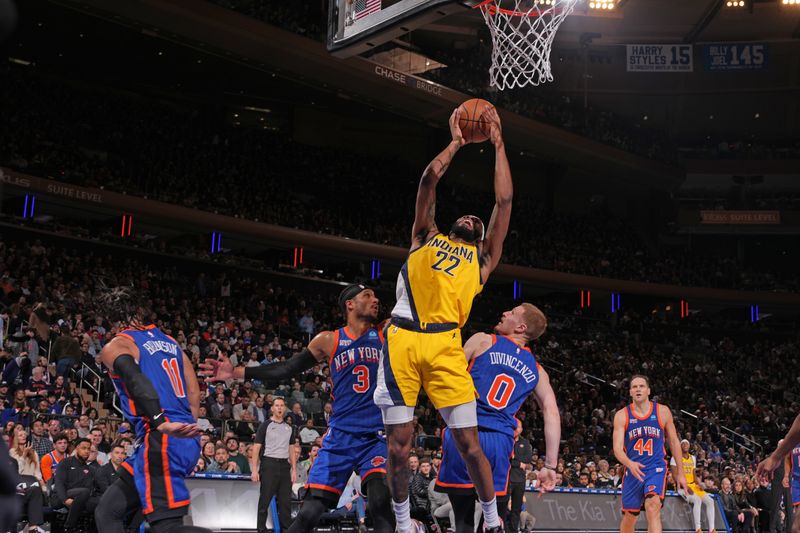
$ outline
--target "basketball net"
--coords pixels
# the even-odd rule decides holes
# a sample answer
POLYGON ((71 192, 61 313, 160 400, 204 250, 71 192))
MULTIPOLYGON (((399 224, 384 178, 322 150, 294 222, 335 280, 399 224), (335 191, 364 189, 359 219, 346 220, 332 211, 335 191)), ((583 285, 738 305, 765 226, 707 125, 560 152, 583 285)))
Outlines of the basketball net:
POLYGON ((553 40, 560 24, 572 13, 577 0, 508 0, 508 10, 498 5, 501 0, 487 0, 476 7, 481 9, 483 16, 490 31, 493 43, 492 58, 492 65, 490 69, 490 85, 500 90, 523 87, 529 84, 534 86, 554 80, 551 71, 550 57, 553 40))

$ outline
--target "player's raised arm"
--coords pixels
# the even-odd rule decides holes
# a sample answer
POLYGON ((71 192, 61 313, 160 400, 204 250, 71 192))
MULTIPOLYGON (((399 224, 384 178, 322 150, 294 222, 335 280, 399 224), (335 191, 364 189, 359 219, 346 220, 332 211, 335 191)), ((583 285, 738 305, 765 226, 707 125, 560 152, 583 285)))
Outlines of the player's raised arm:
POLYGON ((487 230, 483 246, 481 260, 481 280, 484 284, 489 276, 498 265, 502 255, 503 244, 508 232, 512 207, 513 191, 513 185, 511 173, 502 138, 502 128, 499 117, 495 108, 490 108, 483 115, 490 123, 490 139, 495 148, 495 165, 494 182, 495 204, 487 230))
POLYGON ((323 361, 332 353, 334 346, 334 334, 330 331, 323 331, 316 335, 309 344, 307 348, 285 361, 271 364, 252 367, 238 367, 234 368, 227 356, 221 355, 218 360, 208 359, 200 364, 202 375, 206 376, 206 381, 222 381, 232 379, 241 381, 254 379, 267 382, 282 381, 298 375, 323 361))
POLYGON ((773 473, 779 466, 783 458, 789 454, 794 447, 800 444, 800 415, 798 415, 787 433, 779 443, 775 451, 766 459, 760 463, 757 468, 756 475, 759 479, 764 479, 771 480, 773 473))
POLYGON ((555 487, 556 479, 556 467, 558 463, 559 448, 561 433, 561 421, 555 393, 550 382, 548 374, 543 367, 539 367, 539 381, 534 391, 534 395, 543 413, 545 441, 546 445, 544 475, 540 471, 540 492, 546 492, 551 490, 555 487))
MULTIPOLYGON (((683 453, 671 411, 666 405, 658 404, 659 411, 658 416, 662 420, 665 433, 665 438, 669 447, 670 451, 678 466, 678 461, 683 457, 683 453)), ((688 494, 692 494, 688 486, 683 468, 676 468, 673 473, 677 487, 688 494)))
POLYGON ((431 161, 425 169, 419 183, 415 209, 415 217, 412 229, 412 238, 411 251, 421 246, 434 234, 438 231, 435 222, 436 187, 439 181, 446 171, 459 148, 466 144, 459 126, 459 119, 462 114, 459 107, 450 115, 449 124, 452 139, 446 148, 431 161))
POLYGON ((200 389, 196 374, 191 360, 184 352, 183 356, 184 368, 184 379, 186 386, 187 399, 189 403, 195 422, 199 416, 200 396, 200 389))
POLYGON ((137 415, 147 420, 151 428, 178 437, 193 437, 200 433, 195 424, 189 424, 166 421, 157 391, 148 377, 141 372, 138 362, 139 350, 135 343, 125 337, 118 336, 111 340, 103 349, 100 354, 101 360, 111 372, 119 375, 135 404, 137 415))

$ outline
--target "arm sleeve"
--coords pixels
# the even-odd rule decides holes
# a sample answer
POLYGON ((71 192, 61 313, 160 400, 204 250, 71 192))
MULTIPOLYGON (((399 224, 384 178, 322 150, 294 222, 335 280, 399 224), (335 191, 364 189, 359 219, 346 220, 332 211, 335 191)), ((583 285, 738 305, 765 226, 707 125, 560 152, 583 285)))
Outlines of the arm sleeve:
POLYGON ((149 420, 151 427, 155 428, 165 421, 158 394, 149 378, 143 374, 134 358, 128 354, 121 354, 114 360, 113 369, 122 379, 133 399, 138 413, 149 420))
POLYGON ((320 363, 307 348, 285 361, 266 365, 253 366, 245 368, 244 375, 245 380, 249 380, 254 379, 262 381, 280 381, 288 379, 314 367, 314 366, 320 363))

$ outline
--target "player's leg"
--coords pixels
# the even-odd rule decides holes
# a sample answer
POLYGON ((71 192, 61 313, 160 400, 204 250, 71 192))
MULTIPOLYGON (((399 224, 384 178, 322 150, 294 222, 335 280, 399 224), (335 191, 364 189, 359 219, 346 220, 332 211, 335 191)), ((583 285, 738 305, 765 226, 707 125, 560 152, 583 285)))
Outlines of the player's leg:
POLYGON ((650 494, 645 499, 645 509, 648 526, 648 533, 662 533, 662 528, 661 513, 662 503, 661 499, 658 495, 650 494))
MULTIPOLYGON (((267 524, 268 512, 271 502, 277 491, 279 474, 274 467, 274 463, 262 460, 259 472, 260 482, 260 486, 257 515, 257 521, 256 528, 258 533, 263 533, 267 531, 267 524)), ((273 521, 278 520, 278 517, 273 516, 273 521)))
POLYGON ((428 334, 423 337, 422 352, 426 354, 426 369, 422 385, 434 405, 439 411, 452 434, 458 451, 465 463, 481 504, 487 530, 501 526, 497 511, 491 466, 481 447, 477 427, 477 417, 474 385, 466 367, 460 333, 456 330, 433 334, 428 334))
POLYGON ((357 445, 352 435, 334 428, 330 428, 323 437, 322 444, 316 459, 309 472, 306 486, 307 490, 301 507, 294 521, 289 529, 289 533, 310 533, 316 526, 321 516, 331 509, 335 509, 340 496, 355 466, 352 451, 357 445))
POLYGON ((511 510, 510 508, 508 526, 507 531, 515 532, 519 530, 522 505, 525 487, 524 484, 514 483, 510 485, 511 510))
POLYGON ((284 462, 279 465, 280 476, 278 477, 276 491, 276 504, 281 530, 288 530, 292 524, 291 515, 292 487, 291 476, 291 466, 288 462, 284 462))
POLYGON ((141 500, 131 475, 123 466, 119 477, 103 494, 95 511, 95 520, 98 531, 105 533, 125 533, 125 518, 141 508, 141 500))
POLYGON ((474 495, 470 494, 449 494, 449 498, 453 508, 455 523, 451 525, 455 529, 455 533, 474 533, 475 529, 475 514, 476 508, 474 495))
POLYGON ((452 433, 456 447, 464 462, 475 487, 482 508, 487 529, 499 527, 500 523, 497 511, 494 486, 491 467, 489 462, 481 449, 477 426, 476 406, 474 401, 469 403, 439 410, 452 433))
POLYGON ((713 533, 715 530, 715 519, 716 515, 715 508, 715 504, 714 500, 710 494, 705 494, 702 498, 702 502, 705 504, 706 516, 708 524, 708 529, 709 533, 713 533))
POLYGON ((695 494, 691 494, 686 496, 687 502, 691 505, 694 525, 695 532, 701 529, 701 516, 702 506, 703 500, 695 494))
POLYGON ((413 428, 412 423, 415 406, 421 383, 420 372, 416 365, 419 347, 419 337, 426 335, 405 330, 396 326, 389 326, 386 330, 386 336, 381 355, 376 390, 374 396, 375 402, 381 409, 386 432, 388 453, 387 468, 387 484, 392 496, 392 506, 397 522, 397 531, 405 533, 411 529, 410 506, 408 493, 409 473, 407 464, 413 440, 413 428))
POLYGON ((391 496, 387 482, 387 468, 386 460, 388 453, 387 443, 385 437, 377 435, 367 435, 360 437, 358 442, 354 443, 362 452, 358 455, 357 464, 357 470, 362 481, 362 493, 366 496, 367 506, 366 510, 372 521, 374 530, 378 533, 392 533, 396 527, 391 505, 391 496))
POLYGON ((150 533, 211 533, 211 530, 195 526, 189 526, 183 525, 183 517, 172 517, 150 522, 150 533))
POLYGON ((644 501, 645 487, 645 483, 637 479, 626 470, 623 475, 621 500, 622 506, 622 516, 620 526, 620 533, 633 533, 637 521, 644 501))
POLYGON ((362 488, 367 499, 367 509, 372 521, 375 533, 392 533, 395 529, 394 513, 392 513, 391 500, 391 495, 384 476, 373 476, 362 488))
POLYGON ((797 505, 793 505, 793 517, 791 525, 791 533, 800 533, 800 511, 797 505))
POLYGON ((508 524, 508 516, 510 512, 510 495, 502 495, 504 496, 497 495, 496 498, 497 506, 497 510, 498 516, 503 523, 504 524, 508 524))

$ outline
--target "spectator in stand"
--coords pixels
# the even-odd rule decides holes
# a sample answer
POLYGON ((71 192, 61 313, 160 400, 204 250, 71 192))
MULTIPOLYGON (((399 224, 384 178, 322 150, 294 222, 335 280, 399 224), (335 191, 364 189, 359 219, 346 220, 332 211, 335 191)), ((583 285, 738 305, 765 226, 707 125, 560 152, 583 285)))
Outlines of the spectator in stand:
POLYGON ((200 430, 204 432, 213 431, 214 427, 208 419, 207 416, 207 406, 201 403, 199 410, 197 421, 197 425, 200 430))
POLYGON ((310 418, 306 420, 305 427, 302 428, 299 433, 300 440, 302 444, 309 444, 313 443, 316 439, 320 437, 319 433, 314 427, 314 420, 310 418))
POLYGON ((122 468, 122 464, 128 456, 125 452, 125 446, 119 443, 115 443, 111 448, 111 452, 108 456, 108 462, 99 468, 95 475, 95 482, 97 485, 97 492, 101 494, 105 492, 117 478, 119 475, 119 469, 122 468))
MULTIPOLYGON (((292 425, 296 428, 300 428, 304 426, 306 418, 302 410, 300 402, 295 402, 292 406, 291 412, 289 413, 289 417, 291 420, 292 425)), ((297 382, 296 385, 300 385, 297 382)))
MULTIPOLYGON (((23 511, 23 515, 27 520, 28 523, 25 529, 26 533, 45 533, 45 531, 38 526, 44 523, 44 518, 43 514, 44 502, 43 490, 39 480, 32 476, 28 475, 20 475, 16 485, 17 497, 23 511)), ((8 458, 14 468, 18 470, 19 466, 14 458, 8 458)))
POLYGON ((211 409, 211 417, 217 419, 230 419, 232 415, 231 409, 231 405, 226 400, 224 393, 218 392, 216 395, 216 401, 212 404, 211 409))
POLYGON ((46 369, 39 366, 33 368, 32 377, 26 388, 24 395, 28 401, 32 403, 37 401, 46 398, 48 385, 45 380, 45 375, 46 369))
POLYGON ((91 443, 97 450, 97 456, 95 460, 100 466, 106 465, 109 461, 109 457, 107 453, 101 451, 101 447, 104 443, 103 435, 103 431, 99 428, 93 428, 89 433, 89 438, 91 443))
POLYGON ((40 481, 42 486, 44 486, 39 458, 29 442, 27 433, 23 425, 17 424, 12 428, 9 456, 17 461, 20 475, 24 475, 31 476, 40 481))
POLYGON ((80 346, 77 340, 69 334, 71 333, 69 326, 63 322, 59 327, 61 334, 54 341, 51 353, 51 360, 56 360, 56 369, 57 375, 70 379, 70 371, 80 369, 81 354, 80 346))
POLYGON ((40 459, 53 449, 53 443, 44 432, 44 428, 43 421, 39 419, 35 419, 31 426, 31 438, 30 436, 31 445, 39 458, 40 459))
POLYGON ((229 454, 229 461, 237 464, 240 473, 249 475, 251 473, 248 458, 240 453, 240 441, 235 437, 229 437, 226 442, 226 447, 229 454))
POLYGON ((95 478, 93 469, 87 464, 91 449, 91 442, 87 439, 81 438, 76 443, 74 456, 65 458, 56 471, 55 476, 53 502, 56 507, 66 507, 68 511, 67 518, 64 525, 64 533, 79 533, 78 524, 81 518, 95 509, 99 498, 95 494, 95 478))
POLYGON ((323 407, 323 411, 314 415, 314 425, 319 427, 323 427, 327 428, 329 420, 332 415, 332 402, 326 402, 323 407))
POLYGON ((242 420, 242 412, 249 412, 252 418, 255 419, 257 415, 254 405, 251 405, 251 401, 249 396, 242 396, 241 401, 239 404, 234 405, 232 412, 233 418, 235 420, 242 420))
POLYGON ((66 434, 60 433, 53 438, 53 450, 41 458, 40 466, 43 480, 46 484, 50 482, 59 464, 64 460, 68 446, 68 440, 66 434))
POLYGON ((206 471, 220 473, 241 473, 239 466, 235 462, 231 461, 229 453, 226 447, 222 445, 216 447, 214 459, 208 467, 206 471))
POLYGON ((417 471, 409 477, 409 493, 411 512, 412 517, 427 522, 430 516, 430 509, 431 509, 428 491, 430 485, 435 479, 431 471, 431 464, 429 459, 425 457, 419 460, 419 467, 417 471))
POLYGON ((508 518, 510 531, 517 531, 519 528, 519 520, 525 488, 526 478, 526 473, 531 468, 533 457, 533 450, 529 440, 521 435, 523 429, 521 420, 517 419, 517 426, 513 436, 515 440, 509 475, 508 486, 509 498, 511 503, 510 512, 508 518))
POLYGON ((254 419, 254 423, 260 424, 269 418, 268 409, 265 405, 265 401, 264 396, 260 395, 255 399, 255 409, 256 415, 254 419))
MULTIPOLYGON (((434 479, 430 484, 428 488, 428 497, 430 504, 430 513, 437 525, 442 518, 448 517, 451 525, 456 524, 454 512, 448 495, 445 493, 435 491, 435 474, 434 479)), ((440 525, 440 530, 444 532, 444 530, 440 525)))
POLYGON ((91 421, 87 414, 81 414, 75 424, 75 429, 77 430, 79 438, 89 438, 91 430, 91 421))

